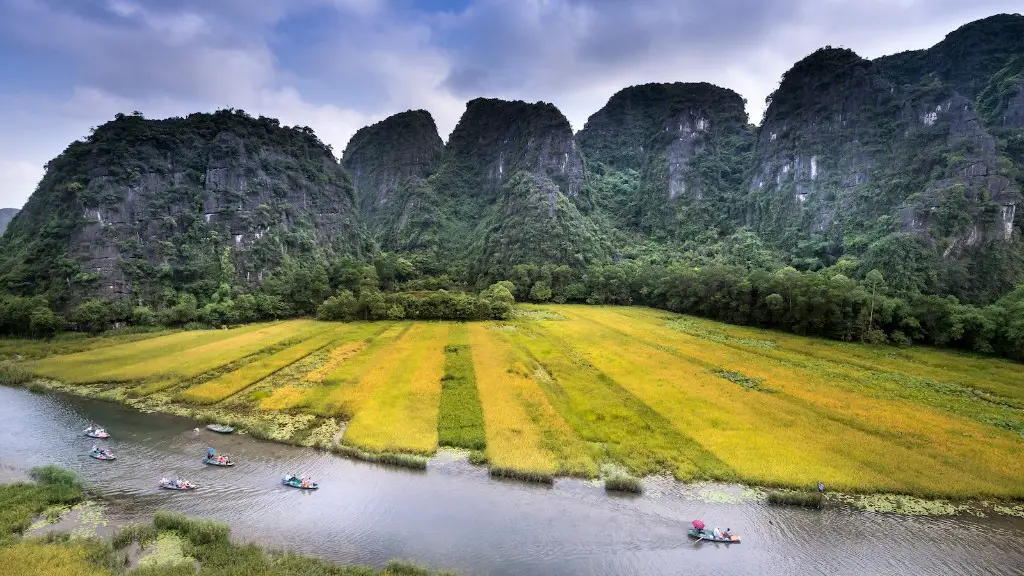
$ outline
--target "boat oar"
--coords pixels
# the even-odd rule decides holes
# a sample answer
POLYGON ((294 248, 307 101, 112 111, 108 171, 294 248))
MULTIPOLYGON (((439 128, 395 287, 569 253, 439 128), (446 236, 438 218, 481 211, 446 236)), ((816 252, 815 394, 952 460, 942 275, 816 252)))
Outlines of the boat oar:
POLYGON ((703 534, 694 542, 694 546, 695 545, 701 541, 703 540, 703 534))

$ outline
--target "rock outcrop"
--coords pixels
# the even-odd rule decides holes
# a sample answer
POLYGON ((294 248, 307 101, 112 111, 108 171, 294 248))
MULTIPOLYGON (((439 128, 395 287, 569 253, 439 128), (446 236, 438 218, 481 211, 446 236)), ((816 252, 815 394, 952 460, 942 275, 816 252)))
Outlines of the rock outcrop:
POLYGON ((146 299, 172 279, 180 286, 222 280, 255 285, 289 256, 298 258, 360 253, 364 249, 350 179, 324 144, 307 128, 282 128, 276 120, 250 117, 242 112, 222 111, 157 121, 124 115, 96 129, 86 141, 76 142, 47 165, 46 174, 11 230, 0 242, 0 267, 11 271, 4 280, 14 292, 45 291, 67 286, 63 295, 146 299))
MULTIPOLYGON (((347 145, 342 157, 342 164, 351 177, 358 198, 361 216, 369 229, 378 237, 390 237, 393 229, 407 227, 417 207, 409 205, 419 200, 416 192, 422 189, 425 179, 434 173, 440 165, 444 144, 439 135, 433 117, 423 109, 400 113, 357 131, 347 145)), ((386 246, 393 249, 400 246, 386 246)))

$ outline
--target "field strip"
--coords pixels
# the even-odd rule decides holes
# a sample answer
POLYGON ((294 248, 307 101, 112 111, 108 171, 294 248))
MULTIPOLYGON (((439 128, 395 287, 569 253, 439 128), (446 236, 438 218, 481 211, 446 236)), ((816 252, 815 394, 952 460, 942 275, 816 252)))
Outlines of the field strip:
POLYGON ((389 364, 378 363, 358 385, 363 400, 355 407, 355 413, 345 432, 344 441, 349 444, 378 452, 387 451, 434 453, 438 445, 437 420, 445 358, 443 349, 448 340, 449 325, 445 324, 415 324, 401 341, 406 345, 397 349, 389 364))
MULTIPOLYGON (((1006 462, 1006 454, 1021 450, 1019 439, 1013 434, 964 417, 976 411, 980 412, 979 421, 985 415, 1007 417, 1005 409, 961 400, 947 411, 928 403, 907 399, 908 391, 905 386, 884 396, 876 393, 868 397, 864 392, 878 386, 877 382, 831 373, 830 377, 813 370, 803 369, 784 361, 765 361, 761 354, 714 342, 701 341, 656 324, 639 328, 635 322, 603 325, 638 341, 678 350, 686 357, 700 355, 721 365, 767 381, 770 386, 775 386, 795 404, 799 403, 819 416, 884 439, 899 435, 901 446, 914 448, 916 456, 929 458, 939 466, 952 466, 961 471, 970 467, 966 463, 988 471, 983 478, 974 479, 973 484, 986 483, 1005 488, 1017 483, 1013 480, 1024 475, 1024 458, 1006 462), (943 438, 941 444, 934 443, 937 437, 943 438)), ((1020 418, 1020 413, 1008 416, 1020 418)))
POLYGON ((84 352, 50 357, 36 362, 33 366, 33 370, 37 375, 54 378, 69 383, 83 383, 104 381, 106 373, 137 362, 169 355, 180 354, 192 348, 235 337, 240 334, 258 331, 277 324, 255 324, 246 327, 232 330, 208 330, 180 332, 155 338, 110 346, 84 352))
MULTIPOLYGON (((919 347, 904 349, 818 339, 748 327, 731 326, 693 317, 678 317, 698 330, 725 337, 720 343, 726 346, 789 362, 810 369, 824 364, 832 369, 855 370, 862 373, 869 372, 896 381, 900 375, 920 380, 927 379, 969 386, 1019 402, 1024 400, 1024 379, 1021 366, 1011 361, 993 358, 980 359, 963 353, 919 347), (748 342, 771 342, 771 347, 748 346, 748 342)), ((607 311, 631 322, 641 319, 660 326, 670 314, 666 312, 640 308, 614 308, 607 311)))
POLYGON ((345 361, 362 351, 370 341, 389 327, 390 323, 357 323, 349 324, 350 330, 345 332, 328 346, 316 351, 305 358, 262 380, 250 389, 258 404, 256 407, 261 410, 279 411, 293 408, 301 404, 302 398, 310 389, 321 385, 323 376, 335 370, 345 361))
POLYGON ((479 450, 486 448, 486 438, 483 415, 469 343, 469 330, 467 324, 459 323, 451 326, 448 343, 445 347, 445 362, 438 419, 438 436, 440 445, 479 450))
POLYGON ((895 491, 910 489, 917 493, 950 494, 952 489, 993 493, 1005 490, 973 475, 965 466, 955 467, 922 454, 915 448, 903 445, 897 435, 888 440, 819 416, 806 407, 773 393, 747 391, 708 372, 704 367, 607 329, 577 330, 572 334, 561 334, 560 322, 550 322, 544 327, 563 337, 575 337, 574 343, 586 354, 595 366, 613 378, 698 441, 737 471, 745 480, 762 483, 780 482, 793 485, 812 485, 817 477, 840 487, 869 486, 873 489, 895 491), (908 468, 920 471, 912 476, 905 473, 908 468))
POLYGON ((563 340, 534 325, 538 332, 522 330, 506 335, 509 339, 526 350, 551 377, 538 380, 552 404, 583 441, 600 444, 607 458, 625 466, 632 474, 640 476, 668 471, 681 480, 706 479, 732 479, 735 475, 731 469, 698 443, 678 430, 666 419, 634 396, 616 382, 595 368, 563 340))
POLYGON ((77 338, 57 338, 50 340, 32 340, 0 338, 0 359, 15 354, 29 360, 44 358, 57 355, 68 355, 98 350, 104 348, 169 336, 181 332, 175 329, 161 329, 148 332, 142 332, 122 334, 115 331, 104 333, 98 336, 93 336, 77 338))
POLYGON ((533 377, 534 370, 526 365, 512 347, 499 333, 500 328, 474 323, 469 326, 470 346, 484 418, 488 456, 492 464, 499 468, 544 474, 563 472, 585 475, 596 473, 596 466, 583 445, 549 402, 533 377))
POLYGON ((331 327, 327 330, 267 357, 247 365, 239 369, 189 389, 181 393, 181 399, 195 403, 210 404, 221 401, 311 354, 335 341, 349 328, 344 325, 331 327))
POLYGON ((308 320, 295 320, 269 326, 253 331, 246 331, 231 337, 192 348, 180 354, 170 354, 145 360, 141 359, 135 363, 99 375, 103 380, 128 381, 163 375, 174 375, 181 379, 185 379, 197 376, 287 340, 300 339, 326 328, 326 324, 308 320))
POLYGON ((310 408, 314 412, 320 415, 347 419, 353 415, 351 398, 365 374, 380 362, 388 363, 391 348, 411 329, 411 323, 398 323, 392 325, 371 339, 364 348, 348 359, 324 378, 323 385, 309 389, 304 393, 299 405, 310 408))

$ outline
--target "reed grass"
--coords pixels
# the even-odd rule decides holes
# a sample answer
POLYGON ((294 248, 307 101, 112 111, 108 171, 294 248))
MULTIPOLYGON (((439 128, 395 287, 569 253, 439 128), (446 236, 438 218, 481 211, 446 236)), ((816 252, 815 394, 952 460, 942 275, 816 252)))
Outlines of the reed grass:
POLYGON ((607 491, 615 491, 639 494, 643 494, 643 483, 638 479, 628 475, 620 474, 616 474, 606 478, 604 482, 604 486, 607 491))
POLYGON ((542 470, 533 470, 527 469, 493 466, 488 470, 491 477, 509 479, 546 484, 553 484, 555 476, 553 472, 542 470))
POLYGON ((397 453, 377 453, 364 451, 354 446, 342 444, 338 444, 330 447, 331 452, 354 459, 367 462, 401 467, 422 470, 426 469, 427 465, 427 459, 421 456, 397 453))
POLYGON ((21 386, 31 381, 34 377, 31 372, 25 369, 23 364, 12 361, 0 361, 0 385, 11 386, 21 386))
POLYGON ((441 379, 441 395, 438 419, 438 436, 440 445, 463 448, 480 451, 486 448, 486 438, 483 416, 469 344, 469 330, 466 324, 456 324, 451 327, 448 342, 444 349, 445 358, 444 373, 441 379))
POLYGON ((784 491, 775 490, 767 492, 767 500, 770 504, 787 505, 819 509, 822 508, 824 500, 823 495, 819 492, 784 491))

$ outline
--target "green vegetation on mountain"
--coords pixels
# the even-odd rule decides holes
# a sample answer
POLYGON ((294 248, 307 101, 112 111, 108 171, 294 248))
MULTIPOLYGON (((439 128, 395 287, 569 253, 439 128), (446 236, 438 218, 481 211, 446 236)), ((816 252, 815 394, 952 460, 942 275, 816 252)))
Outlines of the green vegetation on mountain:
POLYGON ((506 279, 516 301, 644 304, 734 322, 848 340, 932 343, 1021 358, 1019 299, 1024 277, 1024 243, 1017 209, 1024 189, 1024 15, 999 15, 966 25, 931 48, 868 61, 848 49, 821 48, 794 64, 771 95, 761 126, 750 125, 742 96, 706 83, 645 84, 620 90, 575 135, 563 114, 552 104, 474 98, 445 144, 428 112, 406 111, 358 131, 338 161, 308 128, 283 128, 274 120, 230 110, 157 121, 122 114, 52 160, 35 194, 0 242, 0 332, 28 336, 49 335, 66 326, 92 332, 119 324, 217 325, 313 314, 332 318, 501 318, 486 292, 506 279))

